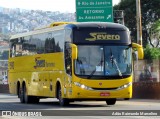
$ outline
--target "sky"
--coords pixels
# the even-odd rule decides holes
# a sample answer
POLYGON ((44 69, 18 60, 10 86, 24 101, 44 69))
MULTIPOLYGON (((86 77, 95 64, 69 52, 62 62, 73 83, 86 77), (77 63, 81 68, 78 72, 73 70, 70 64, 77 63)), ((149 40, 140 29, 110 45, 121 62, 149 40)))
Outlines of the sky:
MULTIPOLYGON (((11 8, 20 8, 30 10, 37 10, 52 11, 68 12, 74 13, 76 11, 75 6, 75 1, 77 0, 0 0, 0 7, 11 8)), ((112 0, 113 4, 113 5, 118 4, 120 0, 112 0)))

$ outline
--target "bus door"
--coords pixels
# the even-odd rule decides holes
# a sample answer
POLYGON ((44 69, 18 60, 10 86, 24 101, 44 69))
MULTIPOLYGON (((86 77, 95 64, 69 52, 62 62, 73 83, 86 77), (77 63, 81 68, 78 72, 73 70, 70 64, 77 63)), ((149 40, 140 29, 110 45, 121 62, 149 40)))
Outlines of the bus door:
POLYGON ((64 95, 69 96, 70 94, 65 93, 68 92, 70 93, 71 91, 71 86, 70 88, 71 82, 72 78, 71 80, 72 70, 72 65, 71 50, 71 46, 70 45, 71 43, 66 42, 65 45, 65 66, 66 74, 64 82, 65 87, 66 86, 64 90, 64 95))

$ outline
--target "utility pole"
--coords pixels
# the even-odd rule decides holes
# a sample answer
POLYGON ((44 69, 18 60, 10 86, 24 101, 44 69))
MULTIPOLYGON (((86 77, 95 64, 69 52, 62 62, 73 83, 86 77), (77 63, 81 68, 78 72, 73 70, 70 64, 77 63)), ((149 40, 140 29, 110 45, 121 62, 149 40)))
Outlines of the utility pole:
POLYGON ((136 14, 137 22, 137 43, 141 45, 142 45, 142 30, 141 17, 141 9, 140 0, 136 0, 136 4, 137 16, 136 14))

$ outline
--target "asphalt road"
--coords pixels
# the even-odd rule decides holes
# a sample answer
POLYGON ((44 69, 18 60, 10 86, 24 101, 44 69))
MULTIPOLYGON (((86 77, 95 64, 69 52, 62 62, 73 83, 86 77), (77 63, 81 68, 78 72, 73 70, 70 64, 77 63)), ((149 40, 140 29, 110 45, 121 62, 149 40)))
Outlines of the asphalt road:
POLYGON ((40 100, 40 103, 36 104, 21 104, 17 96, 8 94, 0 94, 0 108, 1 112, 0 115, 2 115, 2 111, 8 111, 12 113, 12 117, 4 116, 0 116, 0 118, 8 118, 21 119, 23 115, 23 117, 28 119, 27 115, 32 116, 28 118, 40 118, 38 119, 48 118, 53 118, 53 116, 56 118, 65 118, 70 119, 74 118, 78 119, 82 116, 87 119, 93 118, 94 119, 101 119, 106 117, 109 118, 125 118, 134 119, 145 118, 149 119, 154 118, 160 118, 160 100, 137 99, 125 100, 119 99, 116 103, 115 105, 109 106, 103 101, 92 101, 76 102, 72 102, 69 106, 65 107, 61 107, 56 99, 53 98, 43 99, 40 100), (36 117, 42 115, 44 117, 36 117))

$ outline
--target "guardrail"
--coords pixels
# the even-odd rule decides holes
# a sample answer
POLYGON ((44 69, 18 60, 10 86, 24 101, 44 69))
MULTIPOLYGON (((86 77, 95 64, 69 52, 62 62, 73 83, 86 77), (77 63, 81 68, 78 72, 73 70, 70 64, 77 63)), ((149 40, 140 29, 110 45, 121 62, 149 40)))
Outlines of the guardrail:
POLYGON ((9 85, 7 84, 0 84, 0 93, 9 93, 9 85))
POLYGON ((160 99, 160 82, 134 82, 133 85, 133 98, 150 99, 160 99))
MULTIPOLYGON (((160 92, 159 94, 160 90, 160 82, 134 82, 133 85, 133 98, 140 99, 160 99, 160 92)), ((9 93, 9 85, 0 84, 0 93, 9 93)))

